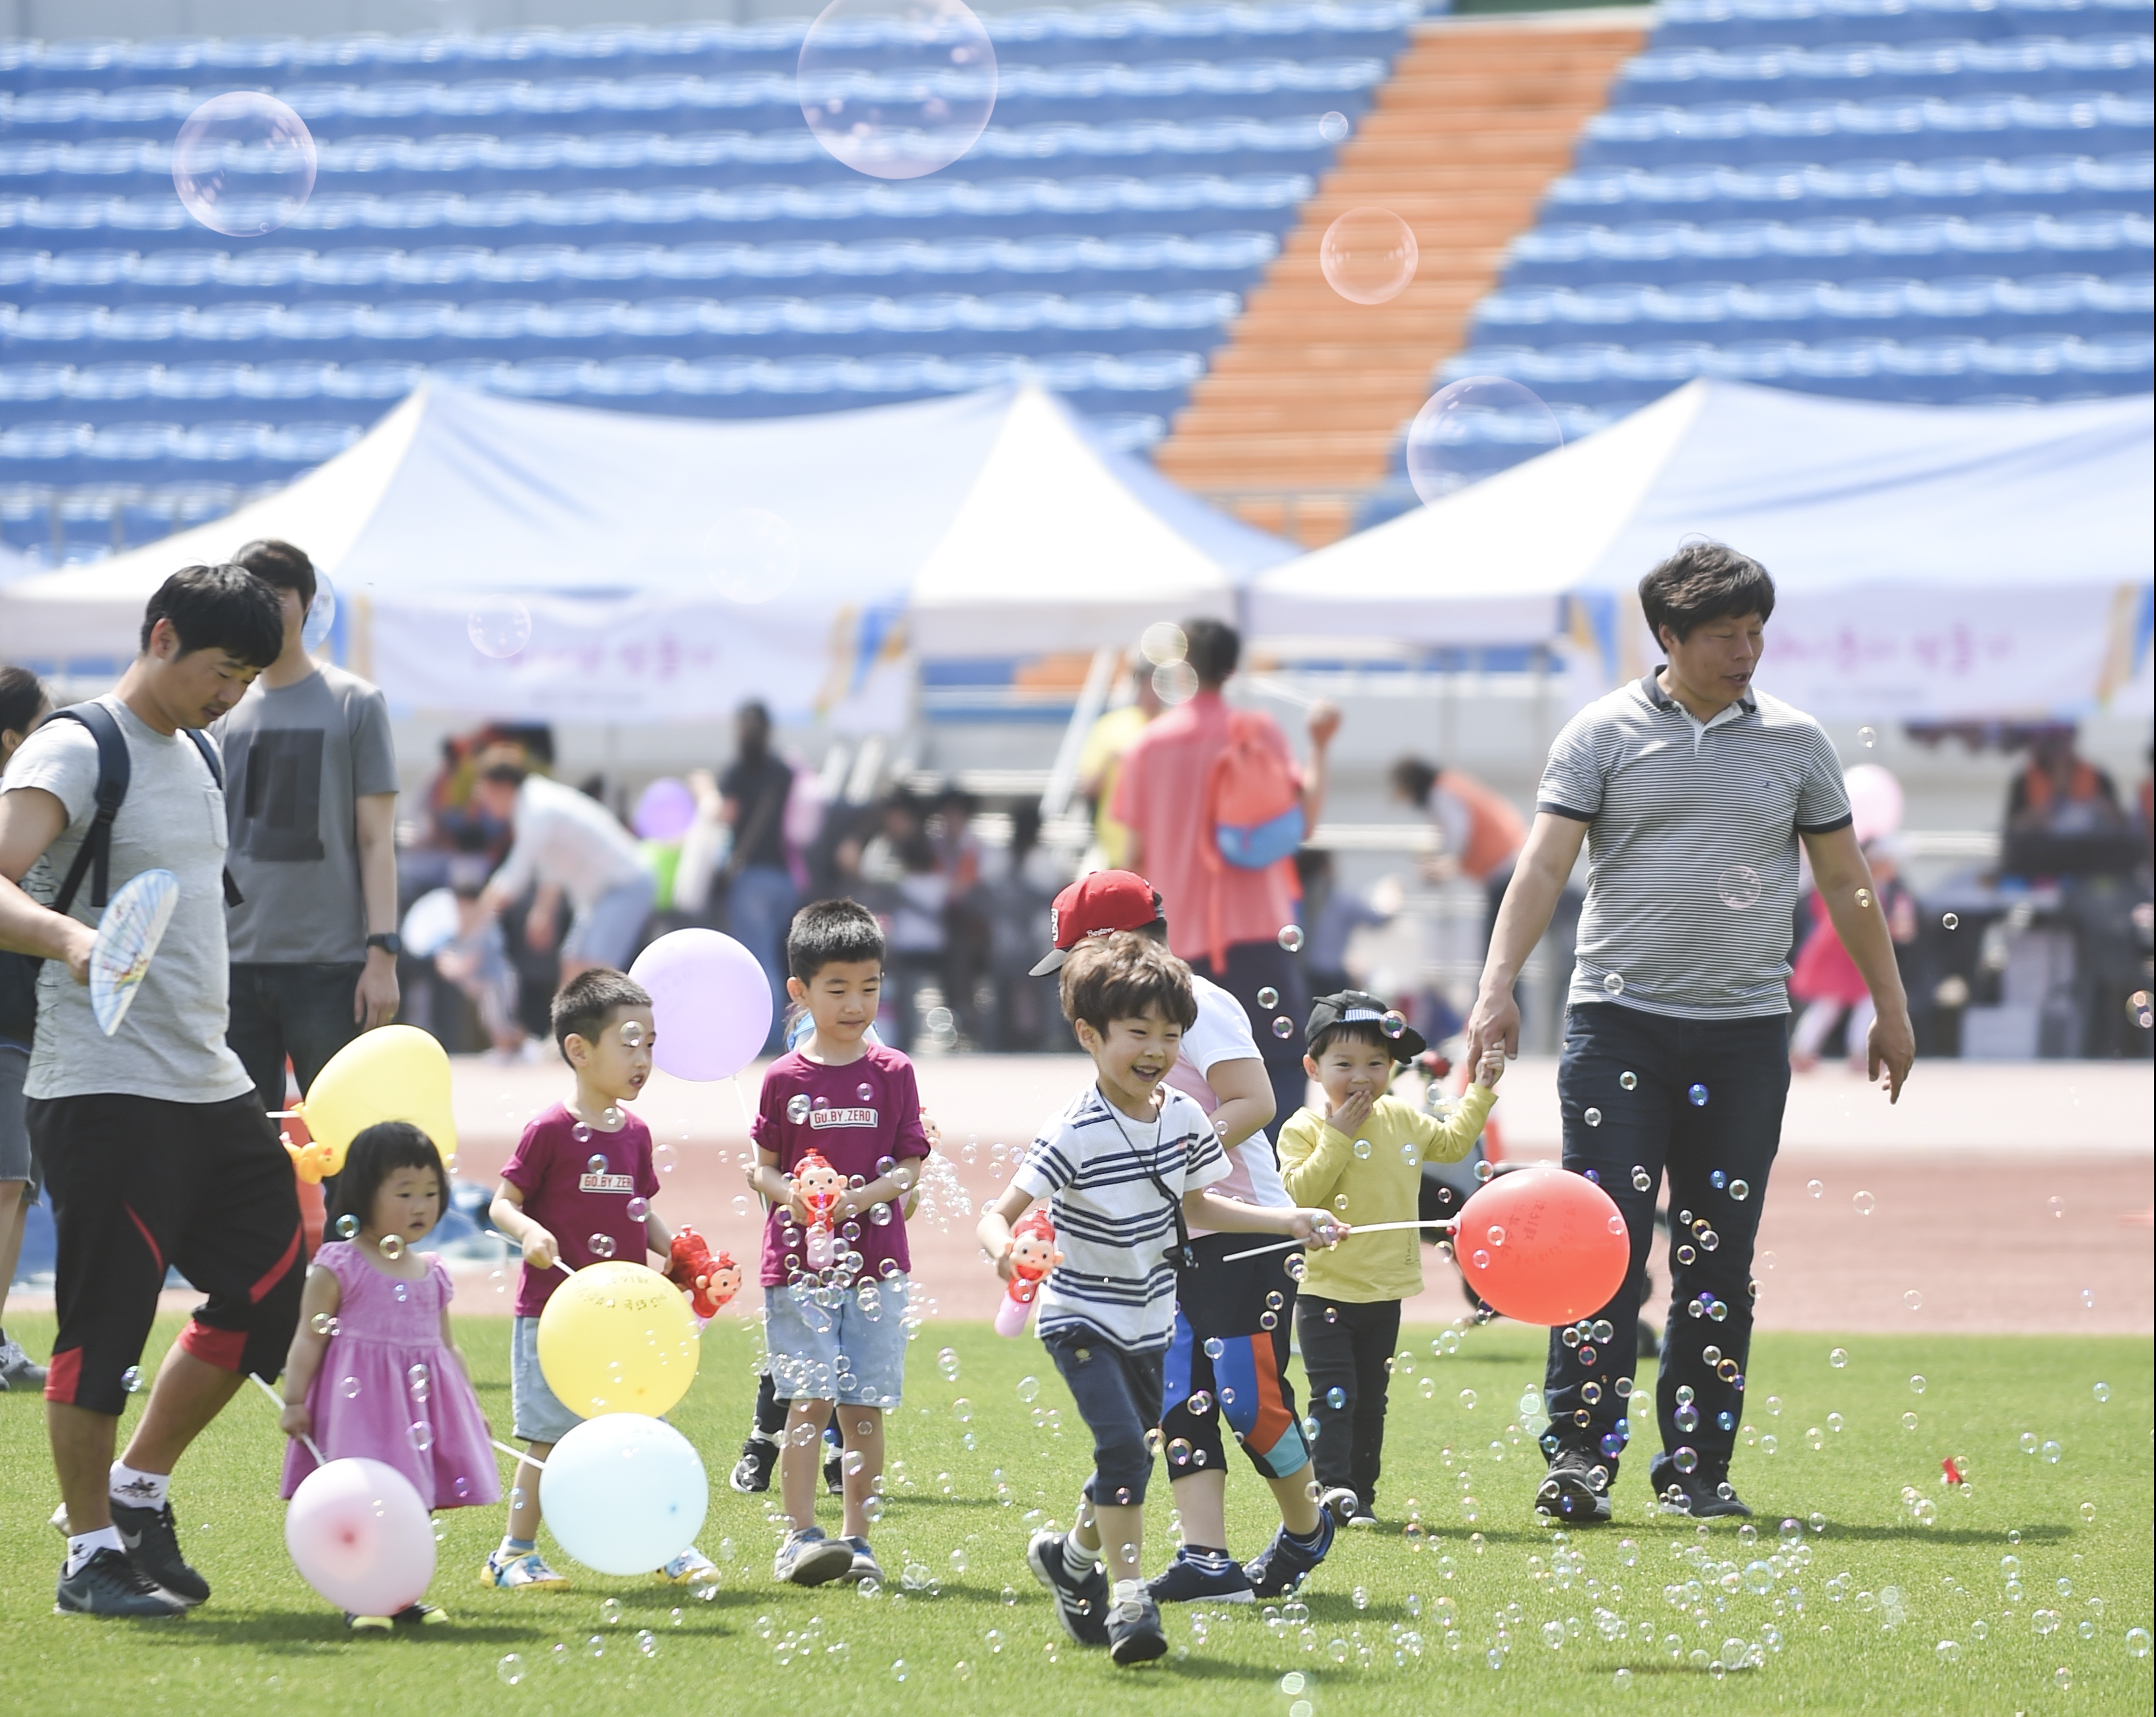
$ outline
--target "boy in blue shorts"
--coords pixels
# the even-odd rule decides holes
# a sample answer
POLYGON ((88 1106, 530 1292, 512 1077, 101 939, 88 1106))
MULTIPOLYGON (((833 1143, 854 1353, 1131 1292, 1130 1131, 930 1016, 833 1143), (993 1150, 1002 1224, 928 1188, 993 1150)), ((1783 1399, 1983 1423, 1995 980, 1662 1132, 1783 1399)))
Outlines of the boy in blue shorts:
POLYGON ((902 1399, 909 1261, 904 1207, 930 1150, 912 1065, 905 1054, 868 1039, 880 998, 885 943, 874 916, 851 900, 815 902, 796 915, 788 936, 788 995, 814 1022, 809 1037, 767 1069, 752 1133, 757 1152, 748 1184, 769 1203, 762 1258, 767 1353, 775 1392, 789 1405, 778 1462, 783 1506, 792 1526, 773 1562, 775 1579, 803 1586, 883 1577, 868 1540, 884 1463, 884 1412, 902 1399), (836 1404, 842 1440, 843 1535, 832 1540, 814 1523, 821 1434, 836 1404), (830 1215, 832 1261, 820 1263, 803 1169, 813 1152, 844 1183, 830 1215))
POLYGON ((1155 941, 1128 931, 1083 940, 1061 966, 1061 1005, 1096 1069, 1096 1080, 1035 1140, 1006 1190, 980 1219, 978 1238, 1007 1281, 1012 1274, 1012 1226, 1038 1199, 1049 1198, 1061 1258, 1040 1287, 1038 1332, 1095 1438, 1095 1463, 1070 1534, 1042 1531, 1029 1545, 1028 1564, 1055 1601, 1061 1625, 1079 1644, 1107 1646, 1118 1665, 1156 1660, 1168 1650, 1157 1602, 1141 1578, 1143 1504, 1153 1459, 1150 1437, 1163 1419, 1165 1356, 1173 1336, 1178 1269, 1190 1269, 1189 1228, 1281 1235, 1327 1245, 1348 1229, 1324 1210, 1257 1207, 1207 1190, 1231 1170, 1203 1109, 1186 1094, 1163 1084, 1198 1012, 1188 967, 1155 941))

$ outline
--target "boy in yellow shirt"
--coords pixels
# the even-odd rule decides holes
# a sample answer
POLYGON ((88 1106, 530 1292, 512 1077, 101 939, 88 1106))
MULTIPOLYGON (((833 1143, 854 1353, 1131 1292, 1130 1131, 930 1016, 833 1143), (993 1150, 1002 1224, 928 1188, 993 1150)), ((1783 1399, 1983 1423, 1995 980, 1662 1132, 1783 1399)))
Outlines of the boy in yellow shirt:
MULTIPOLYGON (((1502 1052, 1491 1050, 1452 1115, 1441 1121, 1386 1093, 1397 1067, 1423 1053, 1425 1042, 1378 997, 1350 990, 1317 998, 1308 1018, 1305 1068, 1325 1092, 1325 1115, 1301 1109, 1280 1130, 1278 1151, 1283 1182, 1294 1205, 1334 1210, 1356 1228, 1416 1219, 1423 1162, 1460 1161, 1479 1136, 1505 1066, 1502 1052)), ((1352 1235, 1332 1249, 1309 1253, 1296 1313, 1312 1411, 1320 1425, 1313 1454, 1319 1484, 1351 1490, 1356 1500, 1352 1525, 1373 1526, 1374 1493, 1380 1474, 1389 1366, 1397 1345, 1403 1299, 1422 1291, 1421 1233, 1404 1228, 1352 1235)))

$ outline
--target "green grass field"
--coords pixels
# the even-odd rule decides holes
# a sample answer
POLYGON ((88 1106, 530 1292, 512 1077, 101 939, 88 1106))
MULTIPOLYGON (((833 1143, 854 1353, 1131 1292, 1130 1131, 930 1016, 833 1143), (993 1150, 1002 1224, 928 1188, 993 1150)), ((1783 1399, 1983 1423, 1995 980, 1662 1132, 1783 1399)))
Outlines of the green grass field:
MULTIPOLYGON (((1537 1334, 1507 1326, 1467 1331, 1456 1354, 1433 1356, 1434 1330, 1410 1332, 1413 1371, 1394 1380, 1380 1530, 1346 1535, 1299 1607, 1170 1613, 1171 1658, 1127 1672, 1065 1642, 1021 1560, 1024 1538, 1043 1517, 1065 1520, 1089 1461, 1086 1436, 1039 1347, 971 1325, 927 1325, 911 1352, 908 1402, 893 1421, 890 1509, 875 1540, 893 1583, 878 1597, 774 1586, 765 1504, 725 1488, 753 1390, 751 1333, 723 1322, 707 1336, 701 1378, 673 1418, 706 1455, 713 1499, 701 1545, 724 1566, 711 1597, 575 1571, 572 1591, 517 1597, 481 1590, 474 1574, 501 1530, 500 1509, 444 1513, 434 1597, 454 1623, 390 1642, 353 1640, 290 1567, 275 1493, 281 1444, 266 1402, 243 1396, 191 1455, 174 1492, 186 1545, 217 1594, 182 1622, 107 1624, 49 1613, 59 1542, 44 1524, 54 1499, 38 1402, 0 1397, 0 1677, 11 1709, 531 1713, 824 1709, 1002 1716, 1045 1695, 1062 1711, 1342 1717, 1498 1706, 1507 1711, 2148 1711, 2151 1590, 2151 1345, 2144 1340, 1845 1338, 1845 1366, 1830 1365, 1830 1336, 1762 1336, 1753 1356, 1751 1427, 1733 1476, 1757 1513, 1758 1543, 1647 1512, 1642 1462, 1622 1475, 1614 1525, 1557 1540, 1529 1509, 1539 1462, 1517 1404, 1541 1372, 1537 1334), (1941 1483, 1948 1456, 1966 1458, 1966 1489, 1941 1483), (1798 1520, 1796 1558, 1777 1553, 1784 1518, 1798 1520), (962 1361, 955 1386, 934 1363, 947 1342, 962 1361)), ((461 1331, 496 1424, 508 1422, 506 1324, 469 1319, 461 1331)), ((1247 1469, 1229 1482, 1235 1548, 1254 1554, 1270 1526, 1247 1469)), ((1149 1566, 1166 1555, 1169 1506, 1163 1482, 1148 1511, 1149 1566)), ((50 1336, 49 1319, 9 1319, 33 1352, 50 1336)))

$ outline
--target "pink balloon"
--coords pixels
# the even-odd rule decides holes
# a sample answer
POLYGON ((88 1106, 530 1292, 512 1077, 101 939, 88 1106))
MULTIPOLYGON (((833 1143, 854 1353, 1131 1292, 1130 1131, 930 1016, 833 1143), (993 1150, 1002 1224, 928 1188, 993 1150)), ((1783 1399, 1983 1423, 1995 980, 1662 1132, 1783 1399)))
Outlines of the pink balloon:
POLYGON ((662 777, 652 781, 640 794, 631 821, 634 831, 641 838, 670 842, 682 838, 694 819, 696 802, 689 787, 677 778, 662 777))
POLYGON ((1471 1288, 1497 1312, 1519 1321, 1554 1326, 1599 1312, 1616 1292, 1630 1264, 1630 1243, 1625 1222, 1615 1204, 1600 1187, 1574 1173, 1543 1166, 1497 1176, 1476 1192, 1460 1210, 1454 1241, 1457 1261, 1471 1288))
POLYGON ((706 929, 686 929, 669 933, 646 947, 634 963, 629 974, 652 994, 656 1034, 652 1056, 657 1067, 674 1076, 696 1082, 728 1079, 752 1060, 765 1043, 773 1013, 770 983, 747 948, 732 937, 706 929))
POLYGON ((1858 764, 1845 771, 1845 782, 1852 812, 1854 832, 1861 844, 1895 834, 1900 827, 1904 808, 1903 792, 1896 776, 1883 766, 1873 764, 1858 764))
POLYGON ((428 1509, 411 1483, 393 1468, 372 1459, 350 1458, 331 1461, 306 1477, 290 1502, 285 1525, 287 1547, 301 1576, 331 1606, 355 1616, 389 1617, 422 1598, 436 1570, 436 1545, 428 1509))

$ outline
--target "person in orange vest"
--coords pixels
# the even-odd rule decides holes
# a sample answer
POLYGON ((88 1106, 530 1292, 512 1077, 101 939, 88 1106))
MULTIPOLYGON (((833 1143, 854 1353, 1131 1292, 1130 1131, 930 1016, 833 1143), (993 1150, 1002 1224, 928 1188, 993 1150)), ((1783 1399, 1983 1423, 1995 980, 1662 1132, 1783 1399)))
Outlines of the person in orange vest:
POLYGON ((1441 769, 1411 755, 1399 758, 1392 766, 1391 781, 1394 797, 1425 812, 1444 843, 1434 868, 1442 874, 1463 874, 1483 883, 1511 862, 1524 843, 1527 825, 1516 807, 1487 786, 1457 770, 1441 769))
POLYGON ((2107 773, 2079 757, 2076 750, 2076 730, 2071 725, 2041 730, 2032 737, 2029 761, 2010 788, 2006 821, 2009 833, 2036 833, 2070 835, 2109 832, 2127 827, 2114 783, 2107 773))

